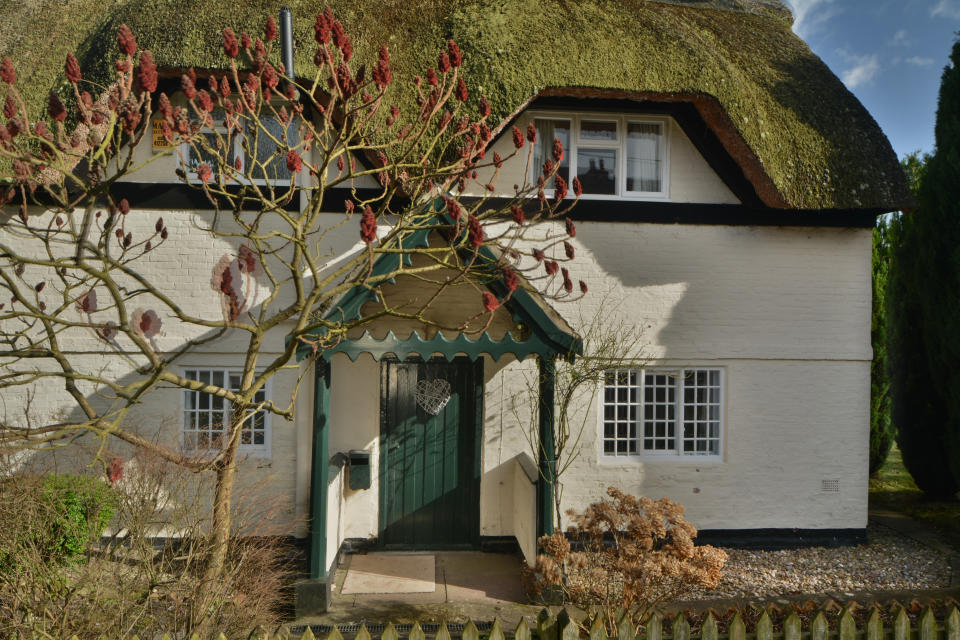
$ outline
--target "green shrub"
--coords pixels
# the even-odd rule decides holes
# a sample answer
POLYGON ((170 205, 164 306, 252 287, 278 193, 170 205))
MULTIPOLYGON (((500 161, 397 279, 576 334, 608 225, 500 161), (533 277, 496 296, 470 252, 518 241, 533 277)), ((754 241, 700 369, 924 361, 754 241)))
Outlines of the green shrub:
POLYGON ((40 489, 39 502, 44 508, 47 518, 38 529, 42 545, 53 561, 70 562, 85 554, 89 544, 100 536, 116 512, 117 500, 112 488, 104 481, 89 475, 60 474, 47 476, 43 479, 40 489))

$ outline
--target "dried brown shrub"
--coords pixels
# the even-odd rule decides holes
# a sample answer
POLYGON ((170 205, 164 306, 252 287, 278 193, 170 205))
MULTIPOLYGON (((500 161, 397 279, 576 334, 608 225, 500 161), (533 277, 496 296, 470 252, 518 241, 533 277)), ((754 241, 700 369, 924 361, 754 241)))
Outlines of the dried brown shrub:
POLYGON ((630 495, 611 486, 607 492, 609 498, 592 504, 581 513, 567 511, 573 522, 566 535, 560 532, 540 538, 541 551, 534 571, 533 588, 539 593, 546 589, 559 589, 565 600, 601 617, 609 635, 616 635, 616 625, 621 615, 625 615, 637 630, 658 604, 681 598, 694 588, 714 589, 719 582, 727 556, 724 551, 707 545, 695 546, 696 528, 683 517, 683 506, 666 498, 658 500, 630 495), (570 539, 579 550, 571 550, 570 539))
POLYGON ((0 483, 0 542, 6 555, 17 559, 15 571, 0 571, 0 637, 108 637, 112 638, 157 637, 168 632, 174 637, 211 637, 221 631, 229 637, 245 637, 256 627, 274 628, 279 624, 290 596, 287 590, 292 581, 291 548, 280 536, 244 536, 243 523, 255 521, 260 532, 277 515, 241 498, 237 502, 234 534, 231 538, 222 580, 207 581, 205 568, 213 542, 209 534, 209 480, 141 451, 125 461, 122 477, 114 483, 118 509, 106 535, 90 545, 75 563, 54 562, 36 531, 57 514, 50 513, 50 505, 37 498, 44 479, 36 474, 13 474, 0 483))

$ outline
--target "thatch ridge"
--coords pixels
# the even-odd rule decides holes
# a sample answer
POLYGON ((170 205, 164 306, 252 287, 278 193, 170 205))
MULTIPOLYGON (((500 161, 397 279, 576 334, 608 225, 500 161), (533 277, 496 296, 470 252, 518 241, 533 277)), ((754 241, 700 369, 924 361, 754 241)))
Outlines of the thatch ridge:
MULTIPOLYGON (((887 139, 862 105, 791 30, 789 14, 777 8, 780 0, 593 0, 585 3, 566 0, 373 0, 335 0, 329 3, 351 33, 358 60, 372 60, 381 43, 388 44, 397 76, 410 77, 436 64, 436 54, 447 38, 457 39, 464 51, 465 71, 474 100, 482 93, 490 98, 495 118, 504 118, 544 88, 580 87, 653 93, 706 94, 718 101, 776 189, 782 206, 801 209, 894 209, 911 202, 905 179, 887 139)), ((312 70, 314 16, 324 3, 311 0, 252 0, 242 3, 214 3, 204 0, 35 0, 10 9, 0 18, 0 56, 11 54, 35 106, 44 104, 48 88, 62 86, 63 60, 67 50, 76 50, 89 77, 104 79, 116 55, 115 28, 124 21, 132 27, 142 47, 152 49, 159 65, 171 67, 224 68, 220 31, 225 26, 260 34, 266 15, 287 4, 293 8, 298 75, 312 70)), ((398 88, 393 100, 402 107, 411 105, 412 97, 398 88)))

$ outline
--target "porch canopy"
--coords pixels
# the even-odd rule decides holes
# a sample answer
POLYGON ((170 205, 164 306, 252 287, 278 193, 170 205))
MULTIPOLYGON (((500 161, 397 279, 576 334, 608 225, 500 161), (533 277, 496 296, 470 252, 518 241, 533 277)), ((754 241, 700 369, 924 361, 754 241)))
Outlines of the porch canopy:
MULTIPOLYGON (((327 358, 336 353, 344 353, 354 362, 362 353, 370 354, 378 362, 389 354, 401 360, 414 355, 426 359, 439 355, 449 360, 459 355, 475 359, 485 354, 495 359, 509 354, 521 360, 533 354, 544 360, 562 357, 571 360, 582 353, 582 340, 563 318, 534 290, 522 283, 510 297, 501 279, 492 279, 479 285, 485 287, 505 303, 494 312, 494 317, 480 332, 467 330, 450 337, 426 323, 416 323, 386 316, 362 331, 356 330, 337 344, 323 350, 322 357, 327 358)), ((401 275, 402 283, 396 278, 381 281, 378 287, 358 284, 344 294, 336 304, 324 314, 323 319, 330 322, 350 322, 386 307, 402 310, 405 302, 415 309, 424 297, 432 295, 435 284, 401 275)), ((483 310, 475 287, 462 287, 470 297, 452 290, 434 303, 433 320, 441 324, 459 323, 467 317, 480 315, 483 310)), ((428 260, 421 255, 405 253, 380 254, 367 278, 375 281, 383 276, 428 260)), ((421 229, 412 234, 402 243, 412 251, 430 246, 430 229, 421 229)), ((298 361, 313 354, 310 339, 323 340, 328 329, 321 327, 306 336, 298 351, 298 361)), ((481 247, 475 260, 491 268, 498 262, 489 248, 481 247)))
MULTIPOLYGON (((310 338, 324 343, 327 327, 320 327, 298 348, 298 359, 316 357, 311 488, 311 580, 322 584, 330 581, 326 538, 330 415, 330 366, 332 354, 343 353, 353 362, 363 353, 379 361, 389 356, 402 361, 412 357, 427 361, 438 356, 450 361, 461 355, 474 361, 485 355, 497 360, 508 354, 520 360, 536 355, 540 370, 538 419, 540 446, 536 512, 538 536, 552 533, 553 485, 555 362, 558 357, 570 360, 583 353, 583 342, 574 330, 531 286, 522 281, 511 296, 496 271, 497 257, 484 246, 474 259, 489 269, 489 278, 445 288, 436 300, 437 282, 401 272, 432 262, 431 257, 416 253, 384 253, 374 262, 368 279, 379 283, 375 287, 360 283, 345 293, 322 317, 330 323, 351 322, 387 310, 420 309, 425 299, 435 301, 419 320, 387 314, 348 332, 346 338, 315 353, 310 338), (491 313, 485 312, 479 291, 484 287, 504 302, 491 313), (445 335, 438 327, 461 326, 463 330, 445 335), (396 278, 379 280, 392 272, 396 278)), ((429 224, 403 239, 403 246, 412 249, 429 247, 436 225, 429 224)))

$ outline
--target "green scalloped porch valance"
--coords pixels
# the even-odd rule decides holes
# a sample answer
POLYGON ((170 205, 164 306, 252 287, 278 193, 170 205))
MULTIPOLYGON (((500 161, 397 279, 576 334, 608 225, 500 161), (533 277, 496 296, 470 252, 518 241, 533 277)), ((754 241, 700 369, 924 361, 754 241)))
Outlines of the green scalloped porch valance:
POLYGON ((368 331, 356 339, 343 341, 336 346, 324 350, 324 357, 337 353, 344 353, 354 362, 362 353, 369 353, 377 362, 390 354, 401 360, 411 356, 419 356, 425 360, 438 355, 450 360, 459 355, 465 355, 473 361, 485 353, 496 360, 507 354, 511 354, 520 360, 534 354, 548 359, 557 356, 556 347, 545 343, 533 335, 525 340, 517 340, 508 332, 500 341, 483 332, 475 341, 464 334, 460 334, 449 340, 439 332, 432 338, 424 339, 414 330, 408 338, 398 339, 391 330, 383 339, 376 339, 368 331))

